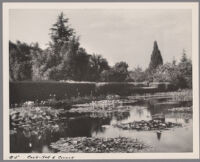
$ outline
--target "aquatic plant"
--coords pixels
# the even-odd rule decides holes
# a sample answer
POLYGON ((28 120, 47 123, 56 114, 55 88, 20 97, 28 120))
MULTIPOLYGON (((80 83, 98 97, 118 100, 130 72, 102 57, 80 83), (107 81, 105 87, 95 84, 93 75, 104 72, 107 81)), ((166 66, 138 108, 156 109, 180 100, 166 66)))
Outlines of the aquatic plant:
POLYGON ((144 152, 146 151, 151 147, 144 144, 140 141, 136 139, 129 138, 123 137, 110 138, 86 137, 79 137, 71 138, 67 137, 69 138, 62 138, 56 142, 52 143, 51 144, 50 146, 54 149, 58 150, 58 152, 63 153, 73 152, 80 153, 117 153, 117 152, 121 153, 125 153, 144 152))

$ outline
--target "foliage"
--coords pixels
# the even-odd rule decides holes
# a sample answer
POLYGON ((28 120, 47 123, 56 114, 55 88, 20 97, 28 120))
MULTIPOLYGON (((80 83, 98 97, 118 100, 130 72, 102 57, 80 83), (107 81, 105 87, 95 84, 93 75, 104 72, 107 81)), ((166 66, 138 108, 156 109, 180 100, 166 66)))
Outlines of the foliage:
POLYGON ((153 75, 153 81, 160 82, 166 82, 173 81, 171 80, 179 77, 175 75, 179 75, 177 70, 178 70, 177 66, 174 66, 174 65, 170 63, 167 63, 158 67, 153 75))
POLYGON ((80 48, 79 39, 75 36, 74 29, 70 28, 68 23, 68 19, 64 18, 64 14, 62 12, 58 17, 56 22, 51 29, 51 33, 50 33, 52 41, 50 43, 50 48, 49 46, 50 51, 49 60, 45 63, 47 63, 46 75, 48 79, 57 80, 65 79, 64 80, 70 79, 77 80, 82 80, 83 78, 77 74, 82 74, 80 70, 82 68, 82 64, 81 63, 79 67, 80 60, 82 57, 83 59, 83 64, 88 63, 87 57, 83 57, 87 55, 84 49, 80 48))
POLYGON ((175 59, 173 59, 172 63, 165 63, 163 66, 163 60, 156 41, 155 40, 149 67, 143 71, 139 66, 132 71, 128 71, 128 64, 122 61, 117 63, 112 67, 110 67, 108 61, 99 54, 88 54, 86 50, 80 45, 79 38, 74 31, 74 29, 70 27, 69 20, 62 12, 57 18, 57 19, 50 29, 50 35, 51 41, 46 49, 42 50, 37 43, 28 44, 18 41, 15 43, 9 41, 9 53, 10 81, 16 81, 31 80, 35 81, 48 80, 63 80, 86 81, 93 81, 97 82, 101 81, 106 82, 126 82, 130 81, 141 82, 147 81, 148 82, 169 82, 180 88, 192 88, 192 62, 187 57, 185 50, 184 49, 182 57, 178 65, 175 59))
POLYGON ((192 61, 189 59, 187 57, 185 53, 184 52, 181 60, 181 61, 178 65, 179 71, 183 79, 182 81, 186 84, 184 86, 187 88, 192 88, 192 61))
POLYGON ((106 70, 109 70, 110 68, 108 64, 107 60, 100 55, 96 55, 94 54, 90 56, 89 61, 89 67, 88 76, 88 80, 93 81, 99 81, 101 78, 101 73, 106 70))
POLYGON ((45 78, 53 80, 72 80, 79 81, 83 80, 98 81, 100 78, 100 73, 105 69, 109 69, 109 66, 107 60, 103 58, 99 55, 89 55, 84 48, 80 47, 79 38, 75 36, 74 29, 70 28, 68 24, 68 19, 65 19, 63 13, 61 13, 58 17, 57 21, 50 30, 52 31, 51 35, 52 41, 49 48, 46 52, 48 53, 47 55, 47 59, 44 64, 43 68, 45 78))
POLYGON ((158 66, 163 64, 163 60, 159 49, 156 41, 155 40, 154 45, 153 51, 151 55, 151 60, 149 65, 149 69, 150 71, 156 69, 158 66))
POLYGON ((125 62, 121 61, 121 62, 116 63, 112 68, 108 70, 104 70, 101 75, 102 82, 103 81, 109 81, 122 82, 127 80, 125 79, 127 79, 129 75, 128 70, 128 64, 125 62))
POLYGON ((183 62, 187 62, 188 60, 186 53, 187 52, 183 49, 182 57, 180 61, 183 62))
POLYGON ((129 72, 130 78, 135 82, 142 82, 146 80, 146 73, 141 69, 143 68, 138 67, 136 68, 132 71, 129 72))
POLYGON ((15 82, 17 81, 13 82, 10 82, 9 88, 10 94, 10 104, 18 103, 28 101, 45 101, 53 96, 56 100, 60 100, 69 99, 72 101, 74 101, 73 97, 98 96, 112 94, 127 95, 125 94, 130 95, 133 93, 140 93, 155 92, 160 90, 158 89, 148 89, 150 88, 145 89, 144 86, 147 86, 143 83, 139 83, 115 82, 104 83, 88 82, 69 82, 47 81, 23 81, 15 82))
POLYGON ((54 27, 50 28, 51 32, 50 34, 52 41, 51 43, 50 41, 50 46, 55 54, 56 55, 58 56, 59 55, 64 44, 68 42, 72 39, 73 36, 74 38, 74 29, 70 28, 70 27, 68 23, 69 19, 68 18, 64 18, 64 15, 62 11, 61 14, 58 16, 57 21, 53 26, 54 27))
POLYGON ((34 45, 33 43, 33 48, 30 53, 31 55, 31 60, 30 60, 32 67, 32 80, 39 80, 43 79, 42 77, 43 75, 42 70, 43 66, 42 66, 44 63, 46 59, 44 52, 40 48, 38 44, 39 43, 35 43, 34 45))
POLYGON ((84 80, 84 78, 87 72, 88 62, 89 64, 89 58, 85 50, 84 49, 79 47, 79 43, 77 38, 73 37, 73 39, 69 41, 70 42, 64 44, 61 50, 61 55, 60 53, 61 58, 59 64, 54 66, 50 68, 49 72, 48 77, 49 78, 53 80, 69 80, 67 79, 74 80, 84 80))
POLYGON ((158 67, 153 75, 153 81, 162 82, 169 82, 173 83, 176 87, 181 88, 192 88, 192 65, 191 60, 187 59, 186 54, 183 54, 181 61, 178 65, 177 65, 173 63, 167 63, 158 67))
POLYGON ((31 53, 33 52, 40 51, 40 48, 38 47, 29 45, 25 43, 21 43, 20 41, 16 41, 18 42, 15 44, 11 42, 9 42, 9 58, 10 76, 10 80, 14 81, 17 80, 31 80, 32 78, 32 72, 33 74, 32 67, 32 57, 31 53))

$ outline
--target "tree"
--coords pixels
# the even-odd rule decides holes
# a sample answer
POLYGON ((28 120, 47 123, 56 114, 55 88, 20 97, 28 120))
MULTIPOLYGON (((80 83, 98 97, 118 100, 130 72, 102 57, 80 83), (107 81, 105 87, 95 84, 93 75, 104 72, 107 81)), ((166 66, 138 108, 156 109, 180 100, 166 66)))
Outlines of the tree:
POLYGON ((171 82, 175 83, 175 82, 179 83, 177 81, 173 81, 177 78, 179 78, 178 75, 180 75, 178 69, 178 67, 177 66, 170 63, 167 63, 158 67, 153 75, 153 81, 160 82, 171 82))
POLYGON ((88 80, 93 81, 100 81, 101 79, 101 73, 106 70, 109 70, 110 68, 108 64, 107 60, 100 55, 96 54, 94 54, 90 56, 89 61, 89 67, 88 76, 88 80))
POLYGON ((183 48, 183 55, 182 53, 181 63, 187 62, 188 61, 186 53, 186 52, 183 48))
POLYGON ((114 72, 115 72, 116 80, 117 81, 122 81, 120 82, 125 81, 129 74, 128 71, 128 64, 125 62, 121 61, 121 62, 116 63, 113 68, 114 72))
POLYGON ((168 82, 172 83, 175 87, 180 88, 188 88, 187 82, 184 75, 182 74, 180 69, 179 66, 175 65, 174 65, 171 63, 167 63, 163 65, 162 65, 157 68, 155 73, 153 75, 153 81, 160 82, 168 82))
POLYGON ((50 45, 52 48, 53 52, 57 55, 59 55, 61 51, 63 45, 71 40, 72 37, 74 37, 74 29, 70 28, 68 23, 69 19, 68 18, 64 18, 64 15, 62 11, 60 15, 59 15, 55 24, 54 23, 52 28, 50 28, 51 32, 50 34, 52 41, 51 43, 50 41, 50 45))
POLYGON ((45 73, 47 77, 47 78, 50 77, 49 79, 55 79, 54 74, 50 74, 54 72, 57 66, 59 66, 63 60, 63 53, 62 51, 63 47, 70 46, 67 44, 70 44, 76 36, 75 37, 74 29, 70 28, 70 26, 68 23, 69 19, 65 18, 63 12, 60 13, 62 14, 58 15, 56 23, 52 25, 52 28, 50 28, 50 33, 51 41, 48 48, 45 52, 47 54, 47 58, 45 68, 43 68, 47 71, 45 73))
POLYGON ((141 82, 145 81, 146 77, 145 73, 142 69, 142 67, 141 69, 138 65, 138 67, 134 69, 134 70, 129 72, 129 74, 132 80, 136 82, 141 82))
POLYGON ((82 81, 88 80, 89 63, 90 54, 89 56, 84 48, 79 48, 79 50, 77 52, 76 58, 75 62, 76 60, 76 65, 78 65, 76 69, 75 75, 74 79, 77 80, 84 80, 82 81))
POLYGON ((10 76, 10 80, 16 81, 19 80, 31 80, 32 78, 32 69, 31 56, 30 52, 32 48, 31 46, 25 43, 22 43, 19 41, 18 40, 16 44, 11 42, 9 42, 9 58, 10 76))
POLYGON ((155 71, 153 75, 153 81, 164 82, 169 82, 176 86, 178 88, 192 88, 192 64, 191 60, 187 59, 186 53, 183 53, 182 57, 179 64, 177 65, 172 62, 173 63, 167 63, 158 67, 155 71))
POLYGON ((125 79, 127 79, 129 75, 128 70, 128 64, 125 62, 121 61, 121 62, 116 63, 111 69, 103 71, 101 75, 102 81, 107 81, 118 82, 122 82, 127 80, 125 79))
POLYGON ((86 80, 88 68, 89 60, 89 56, 85 50, 85 49, 80 47, 79 39, 80 38, 75 35, 74 29, 70 28, 68 24, 68 19, 64 18, 64 14, 62 12, 58 17, 57 21, 50 30, 51 30, 51 38, 52 40, 49 47, 45 52, 46 58, 45 64, 42 68, 42 71, 44 71, 44 77, 49 79, 56 80, 86 80))
POLYGON ((179 64, 178 65, 179 70, 183 77, 183 81, 185 82, 184 88, 192 88, 192 62, 189 58, 188 60, 185 50, 183 50, 183 52, 181 60, 179 64))
POLYGON ((68 79, 73 80, 75 79, 76 72, 76 68, 78 67, 75 67, 80 65, 76 64, 76 57, 78 56, 76 56, 79 49, 79 44, 80 46, 78 39, 75 37, 73 37, 73 39, 67 43, 65 43, 62 49, 62 54, 61 52, 62 58, 62 60, 60 65, 61 67, 60 66, 61 70, 60 72, 61 74, 61 78, 59 79, 66 79, 64 80, 68 79))
POLYGON ((16 45, 10 41, 9 44, 9 77, 11 81, 13 81, 18 80, 19 76, 18 77, 18 73, 20 65, 19 54, 20 56, 19 51, 16 45))
POLYGON ((65 45, 62 50, 64 51, 63 54, 63 60, 61 64, 63 66, 61 71, 63 75, 63 79, 80 80, 86 80, 88 70, 89 62, 89 56, 85 50, 85 49, 80 47, 79 40, 74 37, 71 42, 65 45))
POLYGON ((149 66, 149 70, 152 71, 156 69, 159 65, 163 65, 163 61, 160 50, 159 49, 156 41, 154 41, 154 45, 152 54, 151 55, 151 60, 149 66))
POLYGON ((116 81, 115 78, 116 80, 115 75, 115 70, 114 72, 113 68, 110 69, 102 71, 101 76, 101 81, 106 82, 107 82, 114 81, 112 82, 116 81))
POLYGON ((10 80, 32 80, 30 79, 37 80, 65 80, 69 79, 76 80, 87 80, 88 78, 89 61, 90 55, 89 56, 84 48, 80 47, 79 38, 75 34, 74 29, 71 28, 68 23, 68 19, 64 18, 64 14, 62 12, 58 17, 56 22, 50 29, 51 43, 50 41, 48 49, 42 50, 40 49, 38 43, 33 43, 30 45, 18 41, 16 44, 9 41, 10 73, 10 80))
POLYGON ((42 49, 40 48, 38 43, 32 43, 31 45, 32 49, 30 51, 31 58, 32 70, 32 80, 42 80, 43 78, 43 73, 42 68, 44 63, 46 59, 46 55, 44 55, 44 53, 42 49))

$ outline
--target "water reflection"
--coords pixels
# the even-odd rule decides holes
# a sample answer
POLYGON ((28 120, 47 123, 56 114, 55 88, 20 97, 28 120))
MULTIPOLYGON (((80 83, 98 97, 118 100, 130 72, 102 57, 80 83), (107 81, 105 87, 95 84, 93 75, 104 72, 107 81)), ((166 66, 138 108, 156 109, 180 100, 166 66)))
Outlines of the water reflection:
POLYGON ((162 132, 161 131, 157 131, 157 139, 160 140, 161 138, 162 132))
MULTIPOLYGON (((149 105, 148 101, 142 105, 135 105, 131 108, 129 117, 121 120, 122 121, 117 121, 114 119, 111 120, 111 124, 114 124, 118 122, 127 123, 135 121, 147 120, 151 120, 153 115, 162 113, 165 117, 165 122, 182 123, 184 127, 178 128, 173 128, 170 130, 166 130, 161 132, 157 131, 146 131, 126 130, 122 130, 118 128, 110 127, 106 128, 106 129, 103 133, 99 132, 99 134, 94 136, 105 137, 115 137, 122 136, 136 138, 143 140, 146 143, 154 147, 154 152, 192 152, 193 146, 193 138, 192 131, 193 133, 192 122, 193 122, 192 118, 192 114, 188 113, 178 112, 169 112, 168 109, 173 108, 175 107, 172 103, 168 104, 166 103, 163 107, 161 103, 159 107, 155 107, 149 106, 149 105)), ((156 104, 160 102, 154 101, 152 101, 156 104)), ((188 103, 184 105, 190 105, 191 107, 191 103, 188 103)))
POLYGON ((110 119, 108 118, 97 118, 85 117, 81 117, 79 118, 75 118, 71 120, 67 121, 68 127, 69 128, 65 129, 65 135, 69 137, 73 137, 82 136, 90 137, 92 136, 92 132, 98 133, 99 132, 103 132, 101 125, 106 125, 110 124, 110 119))
POLYGON ((11 139, 10 146, 10 152, 14 153, 19 152, 17 153, 34 152, 53 152, 46 146, 49 146, 51 142, 54 142, 58 140, 62 137, 78 137, 82 136, 91 137, 93 133, 104 132, 105 128, 100 127, 103 125, 109 125, 111 119, 107 118, 92 118, 88 116, 79 116, 81 117, 71 118, 59 121, 57 123, 59 128, 57 132, 52 132, 52 131, 48 129, 44 131, 42 135, 38 135, 27 137, 24 134, 24 130, 17 129, 17 133, 13 134, 10 135, 10 141, 11 139))
MULTIPOLYGON (((129 105, 131 110, 122 112, 111 112, 106 114, 90 113, 81 113, 83 114, 69 113, 63 114, 57 122, 58 128, 59 128, 57 132, 51 132, 50 130, 44 131, 42 135, 31 136, 31 138, 28 138, 24 135, 23 130, 17 129, 17 133, 10 135, 10 151, 14 153, 15 152, 25 153, 26 152, 55 152, 55 150, 50 149, 49 144, 56 141, 62 137, 78 137, 82 136, 91 137, 93 136, 98 137, 116 137, 123 136, 128 137, 137 138, 143 141, 148 144, 153 146, 155 152, 191 152, 193 147, 192 142, 192 114, 186 113, 168 112, 167 109, 175 107, 172 103, 168 104, 162 102, 166 102, 166 99, 159 100, 155 100, 151 99, 146 102, 135 104, 136 103, 129 105), (153 115, 157 114, 162 112, 165 116, 165 121, 168 122, 182 123, 185 126, 181 128, 173 128, 173 129, 160 132, 161 131, 144 131, 128 130, 124 130, 117 128, 112 127, 112 124, 120 122, 125 123, 136 121, 147 120, 151 120, 153 115)), ((124 108, 127 108, 127 104, 120 104, 119 106, 124 106, 124 108)), ((192 103, 183 103, 186 105, 192 103)))

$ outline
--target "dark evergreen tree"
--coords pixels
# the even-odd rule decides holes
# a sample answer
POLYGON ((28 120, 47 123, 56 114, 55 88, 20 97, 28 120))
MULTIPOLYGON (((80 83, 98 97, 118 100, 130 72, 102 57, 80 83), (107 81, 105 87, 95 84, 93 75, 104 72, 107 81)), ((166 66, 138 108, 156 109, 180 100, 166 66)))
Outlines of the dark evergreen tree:
POLYGON ((54 53, 58 55, 60 54, 61 50, 63 45, 69 41, 70 41, 70 40, 74 35, 74 31, 73 29, 69 27, 68 21, 70 21, 66 18, 64 18, 64 15, 62 11, 61 13, 58 17, 56 22, 50 30, 51 30, 50 37, 51 35, 52 42, 50 42, 50 46, 52 47, 54 53))
POLYGON ((58 17, 56 22, 50 30, 51 30, 51 40, 49 50, 47 56, 48 59, 46 63, 46 68, 47 66, 45 73, 44 73, 46 78, 54 80, 85 80, 87 75, 87 70, 89 62, 89 56, 85 50, 85 49, 80 47, 79 39, 80 38, 75 35, 74 29, 71 28, 68 23, 68 19, 64 17, 64 13, 61 13, 58 17))
POLYGON ((154 46, 153 51, 151 55, 151 60, 149 66, 149 70, 151 71, 156 69, 159 65, 163 65, 163 61, 160 50, 159 49, 157 43, 157 41, 154 41, 154 46))

